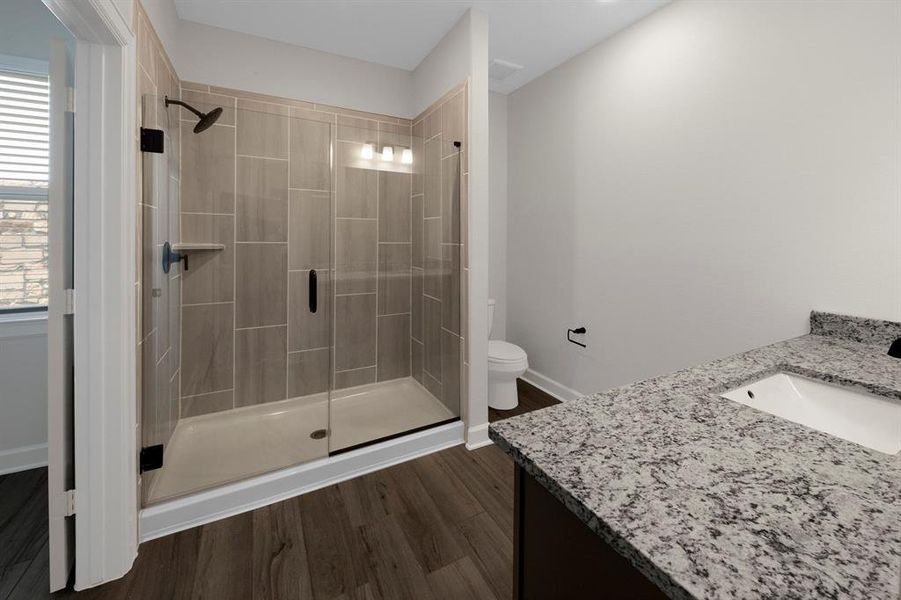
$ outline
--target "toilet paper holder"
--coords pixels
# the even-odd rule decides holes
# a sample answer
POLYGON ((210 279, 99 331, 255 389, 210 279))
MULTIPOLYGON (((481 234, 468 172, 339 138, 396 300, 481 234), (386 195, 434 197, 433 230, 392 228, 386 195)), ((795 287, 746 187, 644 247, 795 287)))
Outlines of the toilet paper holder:
POLYGON ((567 340, 572 343, 584 348, 588 346, 580 342, 571 338, 572 334, 576 334, 578 335, 585 334, 587 330, 583 325, 579 327, 574 329, 571 328, 567 330, 567 340))

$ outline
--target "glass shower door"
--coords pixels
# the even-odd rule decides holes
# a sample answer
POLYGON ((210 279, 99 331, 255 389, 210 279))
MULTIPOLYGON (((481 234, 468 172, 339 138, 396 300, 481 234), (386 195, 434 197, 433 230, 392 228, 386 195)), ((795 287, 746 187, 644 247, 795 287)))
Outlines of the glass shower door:
POLYGON ((331 266, 333 205, 331 158, 333 127, 331 120, 291 106, 186 90, 181 99, 204 116, 154 96, 144 97, 145 122, 164 131, 164 154, 144 152, 143 237, 143 442, 145 447, 163 444, 163 466, 144 474, 144 503, 153 503, 323 457, 328 454, 332 324, 331 266), (223 109, 211 126, 197 128, 216 108, 223 109), (167 274, 162 263, 167 249, 172 260, 167 274))
POLYGON ((334 454, 455 420, 460 416, 460 246, 459 235, 460 177, 459 156, 452 152, 443 161, 440 133, 425 146, 437 151, 431 161, 410 121, 339 117, 335 145, 334 300, 335 317, 329 451, 334 454), (423 195, 423 181, 428 188, 423 195))
MULTIPOLYGON (((178 328, 179 284, 177 269, 166 274, 162 268, 162 252, 165 242, 177 239, 178 190, 177 171, 172 172, 169 155, 164 152, 142 152, 141 198, 138 208, 139 238, 141 246, 141 262, 138 266, 141 304, 140 354, 141 358, 140 381, 141 445, 143 449, 168 445, 177 419, 178 385, 178 328)), ((164 149, 170 150, 178 144, 173 139, 173 124, 156 96, 146 95, 142 98, 142 122, 145 129, 160 132, 164 149)), ((142 474, 142 493, 145 501, 157 481, 158 472, 148 471, 142 474)), ((142 451, 142 458, 146 458, 151 451, 142 451)))

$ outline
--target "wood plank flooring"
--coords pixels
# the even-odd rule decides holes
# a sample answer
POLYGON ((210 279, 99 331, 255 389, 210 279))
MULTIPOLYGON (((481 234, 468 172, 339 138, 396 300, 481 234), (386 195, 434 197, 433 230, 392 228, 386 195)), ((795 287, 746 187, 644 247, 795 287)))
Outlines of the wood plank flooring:
POLYGON ((49 582, 47 541, 48 537, 47 468, 38 468, 0 476, 0 600, 16 599, 29 600, 46 597, 49 582))
MULTIPOLYGON (((94 600, 247 599, 449 599, 510 599, 512 592, 513 462, 494 445, 470 452, 459 446, 227 519, 142 544, 135 565, 125 578, 78 593, 69 591, 53 595, 54 599, 94 600)), ((520 381, 520 408, 503 413, 491 412, 491 421, 554 404, 557 400, 520 381)), ((47 595, 5 596, 0 592, 0 598, 43 598, 47 595)), ((46 573, 39 589, 46 590, 46 573)), ((46 516, 46 497, 40 506, 46 516)))
POLYGON ((493 422, 497 420, 508 418, 543 408, 558 403, 557 400, 545 392, 521 379, 517 379, 518 407, 508 411, 500 411, 489 408, 489 421, 493 422))

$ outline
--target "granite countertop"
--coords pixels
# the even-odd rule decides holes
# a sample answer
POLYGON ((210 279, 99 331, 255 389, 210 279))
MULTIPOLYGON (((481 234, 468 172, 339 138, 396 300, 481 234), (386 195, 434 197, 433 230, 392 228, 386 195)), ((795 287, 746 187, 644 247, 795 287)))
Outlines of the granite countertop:
POLYGON ((718 394, 781 370, 854 387, 901 401, 901 360, 885 355, 891 340, 901 336, 901 324, 814 312, 811 316, 811 334, 495 423, 490 426, 490 437, 587 525, 673 598, 836 598, 897 599, 901 588, 901 455, 886 455, 722 398, 718 394))

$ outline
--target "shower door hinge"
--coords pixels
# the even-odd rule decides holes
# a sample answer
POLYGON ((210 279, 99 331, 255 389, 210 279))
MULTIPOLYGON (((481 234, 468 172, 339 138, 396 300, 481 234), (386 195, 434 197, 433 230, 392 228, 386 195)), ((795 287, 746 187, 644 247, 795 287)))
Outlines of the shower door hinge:
POLYGON ((151 446, 142 448, 140 452, 140 473, 161 468, 163 466, 164 446, 161 444, 151 446))
POLYGON ((142 152, 157 153, 164 153, 164 131, 157 129, 143 128, 140 129, 140 148, 142 152))
POLYGON ((76 493, 74 489, 64 492, 53 497, 49 509, 50 517, 66 517, 74 515, 76 511, 76 493))
POLYGON ((71 315, 75 313, 75 289, 65 289, 65 304, 63 314, 66 315, 71 315))
POLYGON ((75 89, 72 87, 67 87, 66 90, 67 94, 66 103, 66 112, 75 113, 75 89))

